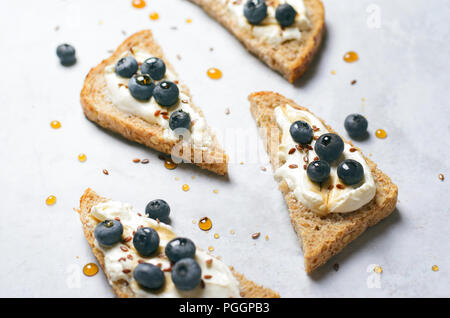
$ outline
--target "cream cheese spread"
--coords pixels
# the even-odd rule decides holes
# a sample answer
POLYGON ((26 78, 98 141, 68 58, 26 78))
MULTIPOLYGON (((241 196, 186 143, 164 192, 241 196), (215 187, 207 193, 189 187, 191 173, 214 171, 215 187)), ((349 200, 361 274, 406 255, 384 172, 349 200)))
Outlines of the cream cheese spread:
POLYGON ((282 0, 266 1, 267 5, 267 17, 258 25, 252 25, 249 23, 244 15, 244 5, 247 0, 221 0, 224 1, 230 14, 236 19, 239 27, 249 30, 253 33, 253 35, 262 41, 274 45, 278 45, 291 40, 301 40, 301 32, 310 29, 310 22, 307 16, 307 8, 306 8, 303 0, 282 0), (293 25, 285 28, 281 27, 275 17, 275 12, 276 8, 273 3, 281 4, 288 3, 294 8, 297 13, 295 21, 293 25))
MULTIPOLYGON (((318 155, 312 150, 301 152, 297 150, 293 153, 289 154, 290 150, 298 145, 291 136, 289 129, 293 122, 300 120, 306 121, 312 127, 316 129, 318 136, 329 132, 322 122, 316 117, 309 112, 297 109, 289 105, 276 107, 275 111, 276 121, 281 131, 282 136, 278 151, 278 159, 283 163, 275 172, 275 176, 279 181, 284 180, 297 199, 306 207, 319 214, 324 215, 330 213, 340 213, 353 212, 371 201, 375 195, 376 191, 375 183, 370 169, 361 153, 355 149, 349 150, 353 147, 346 142, 341 158, 330 165, 331 169, 329 180, 321 184, 313 182, 310 180, 304 167, 305 162, 312 162, 318 155), (340 181, 337 174, 337 167, 340 162, 346 159, 352 159, 358 161, 364 167, 364 179, 358 184, 351 186, 346 185, 341 189, 336 186, 338 184, 344 185, 340 181), (289 168, 295 165, 299 168, 289 168)), ((314 148, 315 140, 310 144, 314 148)))
MULTIPOLYGON (((129 91, 128 86, 129 79, 121 77, 115 73, 115 63, 122 57, 129 55, 133 55, 139 65, 152 56, 148 53, 134 49, 133 54, 127 52, 111 64, 106 67, 104 73, 107 88, 109 93, 108 96, 112 103, 120 110, 138 117, 150 123, 157 124, 164 128, 164 138, 168 140, 175 141, 179 139, 177 134, 169 128, 169 120, 164 118, 162 114, 154 115, 159 111, 160 113, 171 112, 180 109, 190 114, 192 125, 190 133, 190 142, 197 147, 206 148, 212 144, 212 140, 211 136, 208 132, 208 127, 205 119, 195 110, 191 106, 191 100, 187 93, 182 91, 182 85, 178 85, 180 90, 179 102, 169 108, 160 106, 153 97, 148 101, 141 101, 134 98, 129 91)), ((168 68, 165 77, 161 80, 166 80, 174 82, 179 82, 176 76, 168 68)))
POLYGON ((111 284, 121 280, 126 280, 137 297, 189 297, 193 298, 202 297, 224 298, 229 297, 240 297, 239 283, 227 265, 204 251, 197 248, 195 258, 202 270, 202 277, 210 277, 209 279, 203 278, 204 288, 201 284, 192 291, 183 291, 176 288, 171 279, 170 272, 165 272, 166 281, 162 289, 156 292, 147 291, 141 288, 134 279, 132 273, 140 260, 155 265, 160 264, 163 271, 171 267, 170 261, 164 254, 164 250, 167 243, 176 236, 171 227, 165 224, 138 214, 131 205, 115 201, 107 201, 96 205, 91 210, 92 216, 99 221, 119 218, 124 230, 123 238, 133 237, 133 233, 139 226, 150 227, 158 232, 160 239, 160 247, 153 257, 141 257, 134 248, 131 240, 128 244, 118 243, 111 247, 104 247, 95 240, 95 245, 104 253, 105 269, 111 284))

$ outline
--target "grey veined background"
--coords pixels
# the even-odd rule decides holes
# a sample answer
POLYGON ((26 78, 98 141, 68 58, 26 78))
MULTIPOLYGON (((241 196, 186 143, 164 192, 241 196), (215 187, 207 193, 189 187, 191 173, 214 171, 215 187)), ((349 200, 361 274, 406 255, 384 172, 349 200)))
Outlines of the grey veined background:
MULTIPOLYGON (((361 297, 450 296, 449 183, 450 179, 449 150, 449 29, 450 3, 444 0, 422 1, 369 1, 363 0, 325 1, 327 34, 321 50, 307 74, 293 86, 248 53, 236 39, 194 5, 184 0, 148 0, 145 9, 135 10, 129 1, 24 1, 4 2, 0 14, 0 35, 2 46, 0 100, 1 128, 0 209, 2 216, 0 235, 2 258, 0 265, 0 296, 112 297, 112 293, 102 273, 90 278, 81 273, 83 265, 94 260, 74 211, 85 188, 91 187, 101 194, 130 203, 142 210, 150 199, 163 198, 171 204, 173 225, 178 233, 192 238, 200 248, 215 247, 214 253, 254 281, 278 291, 285 297, 313 297, 356 296, 361 297), (244 149, 235 151, 228 180, 194 168, 180 167, 172 171, 165 169, 157 153, 104 131, 84 118, 79 103, 79 94, 85 75, 125 39, 122 30, 128 35, 149 27, 193 95, 195 103, 202 108, 209 123, 219 132, 234 129, 248 135, 248 148, 262 144, 255 136, 256 127, 249 113, 248 94, 260 90, 277 91, 308 107, 344 135, 343 119, 352 112, 363 113, 368 119, 371 138, 357 143, 399 187, 399 207, 390 217, 368 231, 311 276, 304 274, 301 250, 270 168, 264 173, 259 167, 268 165, 266 155, 251 161, 244 149), (64 42, 74 44, 79 62, 71 68, 60 67, 55 52, 56 46, 64 42), (214 228, 206 234, 191 222, 204 216, 212 218, 214 228), (208 67, 216 67, 223 71, 222 80, 214 81, 205 76, 208 67), (361 57, 357 63, 346 64, 341 57, 352 49, 361 57), (374 130, 384 128, 389 136, 384 140, 374 138, 374 130), (49 208, 44 202, 49 194, 57 196, 57 203, 49 208), (131 163, 134 157, 150 159, 149 165, 131 163), (63 124, 59 130, 50 129, 50 121, 57 119, 63 124), (373 264, 382 265, 383 272, 380 276, 372 271, 373 264), (151 22, 148 14, 157 11, 161 19, 151 22), (87 154, 87 161, 81 164, 77 159, 79 153, 87 154), (190 184, 190 192, 181 191, 182 184, 190 184), (258 241, 251 238, 254 232, 262 232, 258 241), (442 182, 437 178, 440 172, 448 178, 442 182), (430 270, 435 263, 440 268, 437 273, 430 270), (338 272, 333 270, 333 263, 341 264, 338 272), (103 169, 109 169, 109 177, 102 174, 103 169), (225 116, 226 107, 232 112, 225 116)), ((227 151, 234 153, 234 147, 225 145, 227 151)))

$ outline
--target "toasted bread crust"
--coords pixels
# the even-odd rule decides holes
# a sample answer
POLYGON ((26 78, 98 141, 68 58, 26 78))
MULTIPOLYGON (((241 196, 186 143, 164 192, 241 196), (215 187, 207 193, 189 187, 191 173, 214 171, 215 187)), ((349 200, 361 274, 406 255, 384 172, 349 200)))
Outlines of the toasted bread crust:
POLYGON ((289 41, 277 46, 272 45, 261 41, 250 32, 239 27, 238 25, 226 10, 226 5, 220 1, 214 0, 189 0, 198 5, 213 18, 218 21, 240 40, 249 51, 258 57, 273 69, 281 73, 288 81, 292 83, 301 76, 308 68, 320 46, 325 30, 325 19, 324 6, 320 0, 304 0, 308 13, 308 17, 311 23, 311 30, 302 33, 302 39, 299 41, 289 41))
MULTIPOLYGON (((119 297, 124 298, 132 298, 137 297, 133 291, 128 285, 126 281, 111 282, 110 278, 105 270, 104 256, 101 250, 96 247, 95 244, 94 229, 98 222, 91 216, 91 208, 97 204, 106 201, 107 199, 100 196, 90 188, 88 188, 81 197, 80 202, 79 214, 85 236, 93 252, 104 272, 113 289, 114 293, 119 297)), ((262 287, 251 281, 246 279, 243 275, 237 272, 231 266, 230 268, 240 284, 240 293, 242 297, 249 298, 278 298, 279 294, 267 288, 262 287)))
MULTIPOLYGON (((305 270, 309 273, 325 263, 334 255, 340 252, 343 248, 360 235, 370 226, 374 225, 394 211, 397 202, 398 188, 387 175, 377 168, 375 163, 366 157, 364 157, 372 171, 376 186, 376 195, 369 203, 352 213, 332 213, 325 217, 321 217, 299 203, 293 193, 284 181, 279 182, 279 188, 283 192, 288 208, 293 226, 296 232, 304 253, 305 270)), ((271 128, 280 131, 278 136, 281 137, 281 132, 278 127, 275 118, 274 109, 279 106, 288 104, 301 110, 310 111, 298 105, 293 101, 279 94, 271 92, 259 92, 249 95, 251 112, 259 127, 266 128, 270 135, 271 128)), ((281 164, 277 159, 278 149, 270 149, 279 142, 269 142, 274 136, 269 136, 266 144, 274 172, 281 164)), ((319 118, 330 132, 337 133, 320 118, 319 118)), ((346 141, 353 146, 352 142, 346 141)))
MULTIPOLYGON (((176 74, 172 66, 164 57, 161 49, 154 40, 150 30, 143 30, 132 35, 123 42, 110 57, 91 69, 86 78, 80 96, 81 104, 86 117, 92 121, 105 128, 120 134, 130 140, 140 143, 164 153, 170 155, 172 150, 176 143, 163 138, 163 128, 156 124, 149 123, 137 117, 121 111, 109 100, 106 90, 106 83, 103 75, 105 68, 116 60, 125 52, 130 50, 130 48, 138 48, 152 53, 153 55, 163 59, 167 67, 172 73, 176 74)), ((217 139, 210 129, 208 132, 213 138, 213 146, 209 149, 202 151, 202 163, 194 163, 202 168, 224 176, 228 169, 228 157, 218 144, 217 139)), ((187 159, 191 162, 195 162, 194 157, 194 151, 193 149, 187 159)), ((184 86, 180 86, 180 90, 190 96, 188 88, 184 86)), ((203 117, 202 110, 192 104, 191 106, 203 117)))

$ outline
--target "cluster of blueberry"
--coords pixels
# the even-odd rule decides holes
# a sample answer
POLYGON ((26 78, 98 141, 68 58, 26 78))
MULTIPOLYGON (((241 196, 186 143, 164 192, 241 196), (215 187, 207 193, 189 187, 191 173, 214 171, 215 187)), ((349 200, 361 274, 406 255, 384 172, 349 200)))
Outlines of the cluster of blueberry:
MULTIPOLYGON (((307 176, 314 182, 322 183, 328 179, 330 175, 330 164, 336 161, 342 155, 344 148, 344 143, 342 139, 339 135, 331 133, 327 133, 320 136, 315 143, 314 149, 320 160, 316 160, 310 163, 307 168, 307 176)), ((337 172, 338 176, 345 185, 354 185, 360 183, 364 176, 364 168, 358 161, 351 159, 345 159, 338 165, 337 172)), ((299 120, 293 123, 290 128, 290 133, 294 141, 302 145, 310 144, 313 138, 313 130, 307 122, 299 120)), ((366 132, 368 124, 366 119, 362 115, 356 114, 351 114, 346 119, 344 125, 350 136, 355 137, 361 136, 366 132)))
MULTIPOLYGON (((255 25, 259 24, 266 18, 267 14, 267 5, 265 0, 248 0, 244 6, 244 15, 250 24, 255 25)), ((289 3, 285 3, 280 5, 276 8, 275 15, 277 22, 283 27, 288 27, 294 24, 297 13, 293 7, 289 3)))
MULTIPOLYGON (((198 263, 194 260, 196 249, 195 245, 190 239, 178 237, 172 240, 165 246, 165 254, 173 264, 171 272, 171 277, 174 284, 177 288, 184 291, 188 291, 197 287, 201 280, 201 269, 198 263)), ((165 284, 165 276, 161 268, 149 263, 141 263, 136 266, 133 272, 133 277, 142 288, 154 291, 160 289, 165 284)), ((154 254, 159 248, 160 239, 157 231, 149 227, 143 227, 136 230, 133 239, 133 244, 137 252, 144 257, 148 257, 154 254)), ((103 246, 110 247, 122 241, 123 227, 120 221, 114 220, 105 220, 97 225, 94 231, 94 235, 97 241, 103 246)), ((167 222, 170 212, 170 206, 163 200, 154 200, 147 205, 145 213, 147 217, 167 222)))
MULTIPOLYGON (((170 81, 161 81, 164 77, 166 73, 166 66, 163 60, 156 57, 152 57, 145 60, 140 67, 140 73, 138 63, 134 57, 127 56, 120 59, 115 66, 115 71, 117 75, 129 79, 128 87, 131 95, 138 100, 143 101, 148 101, 152 96, 161 107, 170 107, 176 104, 179 99, 179 89, 177 85, 170 81), (161 82, 156 83, 157 80, 161 82)), ((169 125, 172 130, 179 128, 184 128, 189 129, 191 125, 191 119, 189 114, 180 109, 172 113, 169 120, 169 125)))

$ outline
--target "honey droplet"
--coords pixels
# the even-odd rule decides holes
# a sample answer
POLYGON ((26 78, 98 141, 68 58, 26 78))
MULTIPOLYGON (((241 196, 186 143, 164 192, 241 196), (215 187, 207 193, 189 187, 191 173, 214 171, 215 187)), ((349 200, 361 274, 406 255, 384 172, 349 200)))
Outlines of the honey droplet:
POLYGON ((186 23, 190 24, 191 22, 192 24, 192 19, 188 18, 187 20, 186 18, 186 23))
POLYGON ((55 204, 56 202, 56 197, 53 195, 49 195, 51 196, 48 196, 46 200, 46 204, 50 206, 55 204))
POLYGON ((55 120, 52 120, 50 124, 53 129, 59 129, 61 127, 61 123, 59 121, 55 120))
POLYGON ((165 160, 164 164, 165 168, 170 169, 168 170, 173 170, 177 168, 178 165, 171 160, 172 159, 168 159, 166 160, 165 160))
POLYGON ((376 130, 375 134, 377 138, 384 139, 388 136, 387 135, 386 131, 382 129, 377 129, 379 130, 376 130))
POLYGON ((439 271, 439 266, 437 265, 433 265, 432 268, 433 271, 435 272, 439 271))
POLYGON ((146 2, 143 0, 132 0, 132 5, 135 9, 136 8, 140 9, 145 7, 146 6, 146 2))
POLYGON ((375 273, 381 274, 383 271, 382 267, 378 265, 374 268, 374 272, 377 272, 375 273))
POLYGON ((208 217, 204 217, 200 219, 198 225, 201 230, 206 231, 210 230, 212 227, 212 222, 208 217))
POLYGON ((215 68, 209 68, 207 71, 207 75, 212 79, 217 80, 221 78, 222 77, 222 73, 219 69, 215 68))
POLYGON ((346 53, 343 58, 345 62, 350 63, 356 62, 359 58, 357 53, 353 51, 350 51, 346 53))
POLYGON ((159 18, 159 14, 156 12, 152 12, 151 14, 150 12, 149 18, 152 20, 158 20, 159 18))
POLYGON ((267 241, 269 240, 269 236, 267 234, 265 237, 266 242, 267 241))
POLYGON ((214 236, 215 239, 217 239, 221 236, 217 233, 215 233, 214 236))
POLYGON ((213 246, 209 246, 208 249, 210 252, 214 251, 214 247, 213 246))
POLYGON ((336 73, 335 69, 334 71, 333 69, 331 72, 332 75, 335 75, 336 73))
POLYGON ((230 234, 234 235, 235 233, 235 232, 232 228, 230 231, 230 234))
POLYGON ((99 270, 98 266, 94 263, 87 263, 83 268, 83 273, 87 276, 93 276, 97 274, 99 270))
POLYGON ((218 194, 219 191, 216 189, 215 190, 214 188, 213 193, 218 194))
POLYGON ((182 190, 186 192, 190 190, 190 188, 188 184, 184 184, 182 187, 182 190))
POLYGON ((85 162, 87 160, 87 156, 83 153, 82 153, 78 155, 78 160, 81 162, 85 162))

